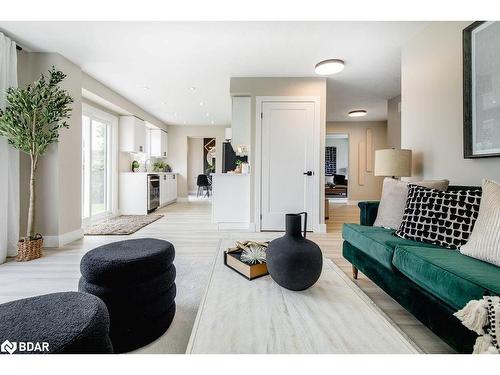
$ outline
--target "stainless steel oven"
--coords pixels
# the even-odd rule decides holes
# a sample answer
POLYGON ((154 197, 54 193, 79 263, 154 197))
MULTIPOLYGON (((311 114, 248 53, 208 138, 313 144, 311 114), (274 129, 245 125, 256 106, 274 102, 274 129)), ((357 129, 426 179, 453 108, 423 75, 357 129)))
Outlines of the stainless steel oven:
POLYGON ((159 207, 160 201, 160 179, 159 175, 147 175, 147 185, 148 203, 147 208, 149 212, 153 211, 159 207))

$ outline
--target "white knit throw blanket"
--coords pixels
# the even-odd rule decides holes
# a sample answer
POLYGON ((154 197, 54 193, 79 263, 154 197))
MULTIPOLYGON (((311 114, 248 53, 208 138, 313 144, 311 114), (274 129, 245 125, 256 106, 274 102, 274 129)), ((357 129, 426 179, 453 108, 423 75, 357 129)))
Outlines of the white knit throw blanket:
POLYGON ((479 335, 474 345, 473 354, 500 354, 500 297, 496 296, 487 296, 480 300, 473 300, 467 303, 465 307, 454 314, 457 318, 461 320, 462 324, 479 335))

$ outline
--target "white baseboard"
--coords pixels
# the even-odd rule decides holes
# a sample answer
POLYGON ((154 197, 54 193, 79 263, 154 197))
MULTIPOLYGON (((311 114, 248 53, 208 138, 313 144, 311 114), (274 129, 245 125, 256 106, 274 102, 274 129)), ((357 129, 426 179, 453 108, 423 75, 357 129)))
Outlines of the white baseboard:
POLYGON ((44 247, 49 248, 55 248, 60 247, 77 240, 83 237, 84 232, 83 227, 74 231, 65 233, 58 236, 43 236, 44 243, 44 247))

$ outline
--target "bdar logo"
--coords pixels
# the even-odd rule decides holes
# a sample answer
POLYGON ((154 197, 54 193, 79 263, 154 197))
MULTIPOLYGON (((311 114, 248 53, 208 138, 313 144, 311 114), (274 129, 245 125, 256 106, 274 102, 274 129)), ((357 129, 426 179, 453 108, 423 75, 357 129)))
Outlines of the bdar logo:
POLYGON ((8 352, 9 354, 13 354, 17 349, 17 343, 15 342, 10 342, 9 340, 5 340, 1 345, 0 347, 0 351, 3 352, 8 352))

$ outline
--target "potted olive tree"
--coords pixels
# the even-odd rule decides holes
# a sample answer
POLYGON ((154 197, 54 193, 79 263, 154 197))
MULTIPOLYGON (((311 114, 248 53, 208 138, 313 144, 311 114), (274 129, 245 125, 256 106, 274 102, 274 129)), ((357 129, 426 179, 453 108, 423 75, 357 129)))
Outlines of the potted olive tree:
POLYGON ((40 157, 46 153, 49 145, 58 142, 60 128, 69 128, 67 121, 71 114, 71 109, 70 105, 73 101, 70 95, 58 85, 67 76, 53 67, 46 77, 43 73, 38 80, 23 88, 8 88, 6 97, 7 103, 5 111, 0 110, 0 135, 6 138, 11 146, 29 155, 31 163, 30 180, 30 195, 26 237, 19 239, 17 261, 25 261, 38 258, 42 255, 43 237, 37 233, 34 227, 35 219, 35 189, 36 173, 40 157))

